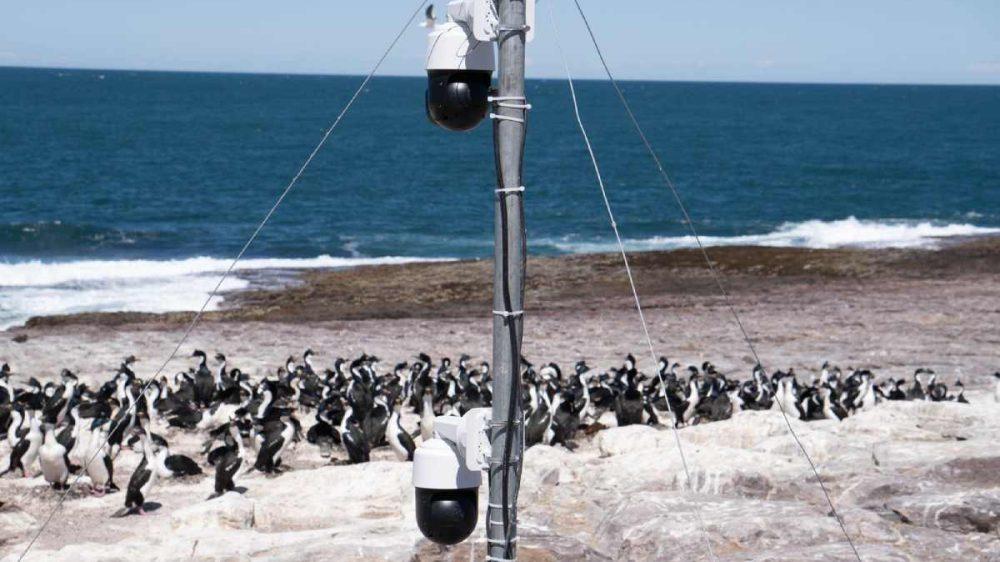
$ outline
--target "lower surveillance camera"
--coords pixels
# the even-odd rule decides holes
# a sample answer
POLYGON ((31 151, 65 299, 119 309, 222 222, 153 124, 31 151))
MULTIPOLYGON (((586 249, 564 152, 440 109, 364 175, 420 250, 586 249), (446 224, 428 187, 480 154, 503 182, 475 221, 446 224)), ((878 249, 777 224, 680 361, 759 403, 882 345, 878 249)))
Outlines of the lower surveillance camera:
POLYGON ((449 545, 457 544, 469 537, 476 528, 478 516, 478 488, 446 490, 416 488, 416 518, 419 530, 430 540, 438 544, 449 545))
POLYGON ((435 543, 446 545, 458 544, 468 538, 476 528, 478 518, 479 492, 483 476, 477 467, 482 461, 483 450, 488 447, 483 430, 484 420, 488 419, 488 408, 472 409, 462 418, 454 416, 441 416, 434 419, 434 437, 423 443, 415 452, 413 462, 413 484, 415 488, 415 505, 417 525, 424 536, 435 543))

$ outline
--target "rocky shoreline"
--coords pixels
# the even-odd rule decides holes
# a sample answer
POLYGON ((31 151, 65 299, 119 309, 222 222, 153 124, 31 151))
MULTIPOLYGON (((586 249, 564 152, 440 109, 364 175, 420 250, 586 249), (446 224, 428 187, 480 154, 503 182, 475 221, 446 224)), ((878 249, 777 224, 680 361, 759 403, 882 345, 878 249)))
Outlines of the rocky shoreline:
MULTIPOLYGON (((228 295, 222 310, 206 313, 205 321, 235 321, 308 322, 404 318, 460 318, 478 315, 488 309, 491 297, 492 260, 467 260, 461 261, 369 266, 302 273, 294 285, 277 290, 257 289, 228 295)), ((753 295, 777 286, 810 286, 817 290, 850 281, 883 285, 901 281, 988 278, 1000 277, 1000 237, 983 237, 951 242, 942 250, 860 249, 814 249, 754 247, 717 247, 708 249, 712 261, 732 291, 753 295)), ((629 301, 630 296, 619 254, 588 254, 529 258, 526 303, 534 312, 603 305, 629 301)), ((681 250, 634 253, 629 257, 642 298, 654 300, 665 297, 711 297, 719 294, 699 250, 681 250)), ((32 329, 74 325, 122 326, 131 324, 170 327, 189 322, 194 313, 88 313, 30 318, 25 327, 32 329)))

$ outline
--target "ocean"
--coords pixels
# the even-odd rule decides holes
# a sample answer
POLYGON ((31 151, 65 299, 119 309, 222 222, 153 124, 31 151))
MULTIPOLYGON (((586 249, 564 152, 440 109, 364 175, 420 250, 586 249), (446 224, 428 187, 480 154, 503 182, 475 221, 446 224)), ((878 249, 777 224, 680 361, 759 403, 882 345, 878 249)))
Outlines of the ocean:
MULTIPOLYGON (((0 68, 0 328, 18 325, 32 316, 90 311, 195 310, 362 79, 350 76, 295 76, 0 68)), ((949 237, 1000 233, 1000 87, 624 82, 624 90, 677 185, 706 243, 808 247, 933 247, 949 237)), ((424 116, 422 78, 376 77, 251 249, 227 291, 270 281, 267 272, 418 260, 488 257, 492 247, 493 157, 489 122, 464 135, 435 129, 424 116)), ((528 242, 534 255, 614 251, 614 241, 587 155, 575 124, 564 80, 530 80, 527 89, 531 104, 525 171, 528 242)), ((685 224, 606 81, 579 81, 578 94, 619 224, 630 250, 650 250, 692 246, 685 224)))

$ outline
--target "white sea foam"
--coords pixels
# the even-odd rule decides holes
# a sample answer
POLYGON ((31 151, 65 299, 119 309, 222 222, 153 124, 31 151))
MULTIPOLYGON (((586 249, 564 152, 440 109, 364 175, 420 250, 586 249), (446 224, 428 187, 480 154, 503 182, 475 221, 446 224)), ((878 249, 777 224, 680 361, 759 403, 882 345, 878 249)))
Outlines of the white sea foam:
MULTIPOLYGON (((88 260, 57 262, 30 261, 14 263, 0 263, 0 329, 21 324, 30 317, 95 311, 110 312, 114 311, 161 312, 198 310, 231 261, 223 259, 198 257, 178 260, 88 260)), ((829 221, 814 220, 785 224, 770 233, 725 237, 704 235, 703 242, 710 246, 733 245, 822 248, 851 247, 878 248, 934 248, 948 237, 1000 234, 1000 228, 910 220, 865 220, 849 217, 843 220, 829 221)), ((248 273, 254 270, 311 269, 425 261, 412 257, 345 258, 324 256, 306 259, 247 259, 239 263, 234 273, 221 288, 223 292, 241 290, 249 286, 248 273)), ((538 244, 573 253, 617 251, 613 240, 588 241, 569 239, 535 240, 538 244)), ((694 247, 695 242, 691 236, 659 237, 625 240, 627 248, 633 251, 694 247)), ((215 297, 208 310, 217 309, 223 297, 215 297)))
MULTIPOLYGON (((859 220, 853 216, 841 220, 829 221, 813 220, 796 223, 785 223, 772 232, 761 234, 724 237, 720 236, 700 236, 706 246, 729 246, 736 245, 782 247, 798 247, 823 249, 847 247, 870 248, 935 248, 946 238, 960 236, 1000 235, 1000 228, 981 227, 969 224, 946 224, 927 221, 897 220, 859 220)), ((641 239, 627 239, 623 241, 628 250, 636 251, 695 247, 697 241, 691 236, 667 237, 658 236, 641 239)), ((548 242, 553 246, 565 252, 584 253, 616 251, 618 246, 612 241, 578 241, 563 239, 548 242)))
MULTIPOLYGON (((179 260, 96 260, 57 262, 32 261, 16 263, 0 263, 0 330, 22 324, 30 317, 83 312, 105 312, 124 311, 151 312, 190 311, 199 309, 218 282, 220 276, 229 266, 230 260, 199 257, 179 260)), ((237 273, 229 277, 221 288, 221 292, 246 289, 251 284, 244 276, 251 270, 285 270, 331 268, 427 261, 420 258, 396 257, 368 258, 344 258, 321 256, 308 259, 249 259, 241 261, 235 269, 237 273)), ((217 295, 207 309, 217 309, 223 298, 217 295)))

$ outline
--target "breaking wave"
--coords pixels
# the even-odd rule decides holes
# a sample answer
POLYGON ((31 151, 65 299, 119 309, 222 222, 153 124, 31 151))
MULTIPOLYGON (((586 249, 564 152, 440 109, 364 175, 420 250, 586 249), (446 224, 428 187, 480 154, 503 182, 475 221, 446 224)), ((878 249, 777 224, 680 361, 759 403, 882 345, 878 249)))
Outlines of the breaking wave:
MULTIPOLYGON (((90 260, 55 262, 33 261, 0 264, 0 330, 21 324, 31 317, 86 312, 106 312, 129 311, 154 313, 198 310, 215 287, 221 274, 229 267, 231 260, 203 257, 175 260, 90 260)), ((429 260, 415 257, 347 258, 324 256, 305 259, 247 259, 240 262, 221 288, 221 292, 236 291, 250 287, 248 273, 252 271, 316 269, 404 263, 429 260)), ((224 297, 216 296, 209 305, 209 310, 218 308, 224 297)))
MULTIPOLYGON (((931 221, 897 220, 861 220, 854 217, 832 221, 812 220, 795 223, 786 223, 769 233, 725 237, 721 236, 701 236, 702 243, 711 246, 750 246, 795 247, 823 249, 848 247, 867 248, 937 248, 944 239, 954 237, 991 235, 1000 234, 1000 228, 981 227, 969 224, 950 224, 931 221)), ((692 236, 657 236, 648 238, 623 240, 628 250, 634 251, 672 249, 693 247, 697 244, 692 236)), ((618 246, 612 241, 584 241, 568 239, 560 239, 543 242, 564 252, 573 253, 586 253, 616 251, 618 246)))

